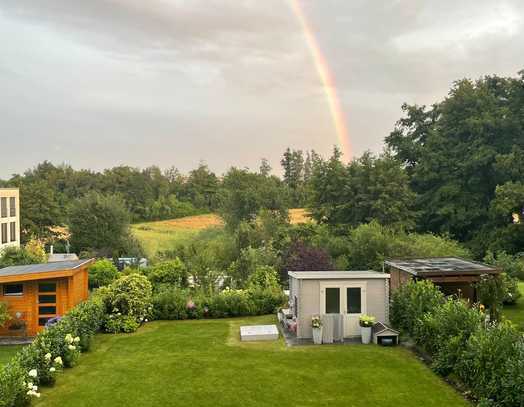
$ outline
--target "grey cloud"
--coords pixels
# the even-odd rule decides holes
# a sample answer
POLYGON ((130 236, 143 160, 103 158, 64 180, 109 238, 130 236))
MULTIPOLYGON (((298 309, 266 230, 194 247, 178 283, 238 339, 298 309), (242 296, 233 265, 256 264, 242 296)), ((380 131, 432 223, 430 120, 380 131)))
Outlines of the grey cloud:
MULTIPOLYGON (((0 177, 25 169, 44 159, 100 168, 124 162, 134 165, 176 165, 185 171, 203 159, 219 172, 231 164, 257 167, 259 158, 268 157, 277 168, 280 154, 286 146, 329 152, 336 139, 326 100, 302 32, 286 0, 147 0, 0 0, 0 35, 10 40, 2 42, 0 57, 0 87, 4 96, 0 99, 0 132, 4 146, 20 152, 20 156, 0 168, 0 177)), ((497 1, 477 0, 426 2, 411 0, 377 2, 365 0, 302 0, 301 2, 337 82, 337 88, 348 122, 355 155, 367 149, 381 151, 383 139, 399 118, 401 102, 430 103, 445 96, 453 80, 489 74, 513 75, 524 66, 524 4, 517 0, 497 1)))

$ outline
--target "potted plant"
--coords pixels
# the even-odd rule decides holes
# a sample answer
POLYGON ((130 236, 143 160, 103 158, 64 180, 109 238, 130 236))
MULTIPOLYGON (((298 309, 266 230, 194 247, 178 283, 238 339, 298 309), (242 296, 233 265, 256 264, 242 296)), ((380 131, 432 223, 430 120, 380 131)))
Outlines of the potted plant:
POLYGON ((364 344, 368 344, 371 342, 372 330, 372 326, 374 325, 375 321, 375 317, 367 315, 362 315, 359 320, 359 322, 361 329, 361 335, 362 343, 364 344))
POLYGON ((322 323, 320 317, 321 316, 316 315, 312 317, 312 321, 313 339, 314 344, 318 344, 316 345, 322 344, 322 323))

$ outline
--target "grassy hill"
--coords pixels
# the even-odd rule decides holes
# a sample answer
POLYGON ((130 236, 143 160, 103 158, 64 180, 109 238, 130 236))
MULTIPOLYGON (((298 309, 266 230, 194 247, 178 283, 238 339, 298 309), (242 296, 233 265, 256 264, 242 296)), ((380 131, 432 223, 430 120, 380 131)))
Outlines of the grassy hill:
MULTIPOLYGON (((161 221, 139 223, 132 225, 132 231, 142 244, 148 256, 154 256, 157 252, 169 249, 178 243, 181 243, 195 237, 198 232, 204 229, 212 227, 223 227, 223 222, 219 215, 213 214, 205 214, 176 219, 161 221)), ((310 222, 311 220, 305 209, 290 209, 289 214, 291 223, 296 224, 310 222)))
POLYGON ((181 243, 194 237, 201 230, 212 227, 223 227, 222 219, 218 215, 212 214, 199 215, 170 220, 140 223, 132 225, 132 230, 143 246, 148 256, 152 256, 159 251, 166 250, 171 248, 178 243, 181 243))

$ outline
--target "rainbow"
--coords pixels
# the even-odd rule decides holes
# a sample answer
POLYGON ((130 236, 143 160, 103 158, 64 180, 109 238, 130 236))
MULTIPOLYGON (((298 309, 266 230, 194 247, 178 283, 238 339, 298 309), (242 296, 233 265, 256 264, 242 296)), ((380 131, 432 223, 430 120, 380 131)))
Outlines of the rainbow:
POLYGON ((316 69, 325 92, 334 126, 342 152, 348 160, 351 156, 351 149, 348 130, 345 115, 342 109, 337 92, 333 75, 330 71, 328 63, 321 50, 313 30, 308 21, 305 13, 300 3, 300 0, 289 0, 290 7, 299 22, 304 34, 306 41, 314 62, 316 69))

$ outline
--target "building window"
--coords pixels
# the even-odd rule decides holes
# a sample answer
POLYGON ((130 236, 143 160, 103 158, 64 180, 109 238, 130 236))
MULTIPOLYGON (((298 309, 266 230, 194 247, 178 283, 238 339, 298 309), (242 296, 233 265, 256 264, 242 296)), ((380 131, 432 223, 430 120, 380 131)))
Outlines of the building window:
POLYGON ((6 296, 19 296, 23 295, 23 284, 4 284, 3 287, 3 295, 6 296))
POLYGON ((4 197, 0 198, 0 216, 3 218, 7 217, 7 197, 4 197))
POLYGON ((10 197, 10 217, 16 217, 16 197, 10 197))
POLYGON ((361 314, 361 287, 351 287, 347 289, 347 314, 361 314))
POLYGON ((39 283, 39 292, 42 293, 52 293, 56 292, 56 283, 54 282, 51 282, 47 283, 39 283))
POLYGON ((340 313, 340 288, 326 288, 325 293, 325 308, 327 314, 335 313, 336 314, 340 313))
POLYGON ((42 315, 55 315, 56 313, 56 306, 40 306, 39 309, 39 314, 42 315))
POLYGON ((2 223, 1 226, 1 243, 4 244, 8 243, 8 242, 7 223, 2 223))
POLYGON ((11 242, 15 242, 17 240, 16 231, 16 222, 11 222, 10 225, 10 240, 11 242))
POLYGON ((55 304, 56 302, 56 295, 39 295, 39 301, 38 299, 39 304, 55 304))

